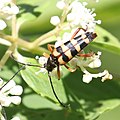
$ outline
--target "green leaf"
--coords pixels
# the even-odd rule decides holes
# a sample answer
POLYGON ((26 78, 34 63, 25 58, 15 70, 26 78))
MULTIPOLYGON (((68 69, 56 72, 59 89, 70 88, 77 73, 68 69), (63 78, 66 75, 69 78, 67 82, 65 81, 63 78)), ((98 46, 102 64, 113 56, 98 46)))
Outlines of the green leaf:
POLYGON ((33 1, 25 0, 26 1, 22 0, 20 1, 18 1, 18 5, 21 6, 21 7, 23 11, 23 8, 25 13, 22 14, 24 14, 29 13, 33 15, 34 16, 36 16, 36 19, 31 19, 25 22, 24 21, 24 25, 23 23, 20 30, 21 33, 25 35, 26 34, 37 34, 44 33, 48 31, 54 27, 54 26, 50 24, 50 20, 52 16, 58 15, 59 16, 62 11, 57 8, 56 5, 57 0, 47 1, 49 0, 45 1, 47 0, 37 0, 33 1))
POLYGON ((96 31, 97 35, 98 35, 93 44, 91 45, 93 46, 100 49, 111 52, 112 53, 114 53, 120 55, 120 44, 119 40, 110 33, 105 30, 102 28, 97 26, 96 31))
MULTIPOLYGON (((23 78, 30 87, 36 92, 42 96, 46 97, 52 100, 53 101, 58 102, 55 97, 52 91, 52 89, 50 85, 50 82, 48 78, 48 74, 46 73, 41 73, 41 72, 38 74, 35 73, 38 72, 39 72, 40 68, 33 67, 27 66, 26 65, 26 69, 22 71, 21 70, 21 74, 23 78)), ((67 101, 66 96, 66 95, 63 84, 62 85, 62 80, 59 80, 59 82, 56 78, 52 77, 53 84, 56 92, 58 96, 61 100, 61 101, 65 102, 67 101)), ((24 60, 27 62, 29 62, 33 64, 35 63, 35 60, 34 59, 26 58, 24 56, 24 60)))
POLYGON ((65 78, 64 82, 67 93, 68 96, 71 96, 71 100, 69 102, 72 108, 72 110, 75 110, 77 114, 82 114, 85 120, 93 120, 100 116, 100 115, 106 111, 111 110, 116 107, 120 105, 120 96, 119 92, 120 88, 120 84, 113 80, 116 80, 114 79, 110 81, 107 81, 103 83, 98 79, 93 79, 93 81, 91 83, 87 84, 82 82, 82 77, 81 72, 80 72, 71 73, 71 74, 65 78))

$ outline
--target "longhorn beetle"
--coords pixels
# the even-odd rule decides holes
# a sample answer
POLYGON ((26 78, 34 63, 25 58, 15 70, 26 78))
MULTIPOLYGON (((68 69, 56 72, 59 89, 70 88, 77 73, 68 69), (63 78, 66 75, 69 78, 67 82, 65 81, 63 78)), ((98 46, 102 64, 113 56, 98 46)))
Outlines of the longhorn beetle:
MULTIPOLYGON (((93 54, 90 53, 86 54, 80 54, 80 51, 84 48, 97 37, 97 34, 92 32, 88 32, 87 29, 79 28, 74 32, 74 33, 71 38, 71 39, 66 42, 64 42, 61 46, 55 47, 53 46, 55 45, 48 44, 48 50, 51 52, 50 55, 49 55, 45 53, 43 55, 48 58, 47 63, 44 64, 44 68, 48 71, 48 75, 52 89, 53 92, 56 98, 60 104, 64 107, 65 107, 67 106, 63 104, 58 97, 54 89, 51 78, 50 73, 50 71, 51 73, 56 66, 57 68, 58 81, 60 78, 60 66, 63 65, 71 72, 73 72, 77 69, 75 68, 76 69, 71 69, 70 67, 66 65, 71 59, 77 55, 77 56, 88 57, 92 56, 93 54), (83 32, 82 34, 78 34, 81 29, 83 32)), ((19 62, 21 64, 30 66, 41 67, 37 65, 27 64, 19 62)))

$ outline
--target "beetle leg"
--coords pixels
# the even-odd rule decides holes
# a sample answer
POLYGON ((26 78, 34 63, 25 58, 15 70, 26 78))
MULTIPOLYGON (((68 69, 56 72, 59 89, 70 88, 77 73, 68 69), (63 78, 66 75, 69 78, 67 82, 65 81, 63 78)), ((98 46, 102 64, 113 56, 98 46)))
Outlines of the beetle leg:
POLYGON ((57 69, 58 80, 60 80, 60 66, 58 64, 57 69))
POLYGON ((71 72, 75 72, 76 70, 76 68, 73 69, 67 66, 68 65, 63 65, 71 72))
POLYGON ((94 53, 92 51, 91 53, 83 54, 77 54, 77 56, 82 57, 90 57, 94 55, 94 53))

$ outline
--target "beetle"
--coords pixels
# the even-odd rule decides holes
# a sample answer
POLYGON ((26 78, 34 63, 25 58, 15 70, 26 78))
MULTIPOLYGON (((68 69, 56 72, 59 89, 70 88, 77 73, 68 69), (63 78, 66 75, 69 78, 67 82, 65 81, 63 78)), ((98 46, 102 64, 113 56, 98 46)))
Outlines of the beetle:
MULTIPOLYGON (((50 82, 52 90, 56 98, 60 104, 61 105, 64 107, 65 107, 67 106, 63 104, 58 97, 54 89, 54 86, 53 86, 50 73, 54 70, 53 69, 57 67, 57 69, 58 81, 60 78, 60 66, 64 65, 70 72, 74 72, 76 69, 77 68, 73 69, 66 65, 69 61, 77 55, 77 56, 88 57, 92 56, 93 54, 90 53, 86 54, 82 54, 80 53, 81 51, 82 50, 91 42, 97 37, 97 34, 96 33, 87 31, 87 29, 79 28, 73 33, 73 34, 71 38, 69 38, 71 39, 65 42, 61 45, 56 47, 54 45, 48 44, 48 50, 51 52, 50 55, 45 53, 44 52, 43 56, 48 58, 47 62, 44 64, 43 68, 44 68, 48 71, 48 75, 50 82), (82 34, 79 34, 79 33, 82 29, 82 34)), ((17 62, 24 65, 39 67, 42 68, 42 67, 38 65, 34 65, 27 63, 29 64, 19 62, 18 60, 17 62)), ((11 57, 16 61, 13 56, 11 57)))
POLYGON ((97 37, 97 34, 92 32, 88 32, 88 31, 82 28, 78 28, 74 33, 71 38, 71 39, 64 43, 60 46, 57 46, 55 49, 54 45, 48 44, 48 50, 52 53, 49 55, 44 54, 45 57, 48 57, 48 60, 46 64, 44 64, 44 66, 48 72, 48 73, 53 71, 52 70, 56 67, 57 67, 58 80, 59 78, 60 80, 60 67, 58 66, 63 65, 71 72, 73 72, 77 69, 72 69, 66 65, 69 61, 77 55, 77 56, 88 57, 92 56, 91 52, 90 54, 80 54, 81 50, 87 46, 91 41, 97 37), (84 34, 77 35, 81 29, 82 30, 84 31, 84 34))

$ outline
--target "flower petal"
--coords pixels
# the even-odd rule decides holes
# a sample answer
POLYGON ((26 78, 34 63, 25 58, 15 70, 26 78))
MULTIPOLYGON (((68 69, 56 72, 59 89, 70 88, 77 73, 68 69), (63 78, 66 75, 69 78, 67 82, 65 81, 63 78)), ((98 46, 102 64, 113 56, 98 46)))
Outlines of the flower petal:
POLYGON ((10 100, 13 104, 19 105, 21 102, 21 97, 17 96, 12 96, 11 95, 10 100))
POLYGON ((97 68, 101 66, 101 60, 97 58, 98 59, 96 59, 88 65, 90 68, 97 68))
POLYGON ((52 25, 57 26, 60 22, 60 18, 57 16, 52 16, 50 22, 52 25))
POLYGON ((10 88, 10 91, 9 91, 11 95, 21 95, 23 91, 23 88, 19 85, 14 86, 11 90, 10 88))
POLYGON ((57 7, 58 8, 62 10, 63 8, 64 10, 65 5, 66 5, 64 1, 58 1, 56 5, 57 7))
POLYGON ((92 81, 92 75, 90 74, 84 74, 83 77, 83 82, 88 83, 91 81, 92 81))
POLYGON ((13 81, 15 80, 11 80, 2 88, 1 92, 5 92, 9 90, 15 86, 17 84, 13 81))
POLYGON ((4 30, 2 29, 6 28, 7 25, 6 24, 3 20, 0 20, 0 30, 4 30))
POLYGON ((16 116, 11 119, 12 120, 20 120, 20 118, 16 116))

